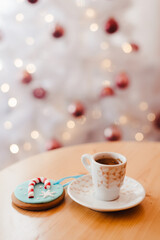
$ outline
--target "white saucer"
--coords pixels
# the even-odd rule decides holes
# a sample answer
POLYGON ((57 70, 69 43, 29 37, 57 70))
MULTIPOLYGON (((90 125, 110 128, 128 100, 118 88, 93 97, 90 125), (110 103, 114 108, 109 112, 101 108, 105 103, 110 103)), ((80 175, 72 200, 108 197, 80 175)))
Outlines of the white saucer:
POLYGON ((145 191, 143 187, 140 183, 133 179, 129 177, 125 177, 124 183, 120 191, 120 195, 118 199, 113 201, 104 201, 98 200, 94 197, 94 193, 91 175, 86 175, 84 176, 79 178, 71 182, 69 186, 68 187, 68 193, 71 198, 73 200, 81 205, 97 211, 107 212, 110 211, 118 211, 128 209, 137 205, 142 202, 145 196, 145 191))

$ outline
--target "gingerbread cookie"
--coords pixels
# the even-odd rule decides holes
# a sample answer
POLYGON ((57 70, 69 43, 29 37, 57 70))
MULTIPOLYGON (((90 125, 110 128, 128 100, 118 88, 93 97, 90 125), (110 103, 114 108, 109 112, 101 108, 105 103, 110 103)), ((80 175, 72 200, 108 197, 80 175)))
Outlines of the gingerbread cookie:
POLYGON ((65 193, 62 185, 60 184, 54 184, 54 181, 43 177, 39 177, 41 178, 35 178, 30 181, 27 181, 17 186, 15 190, 12 194, 12 202, 18 207, 27 210, 37 210, 35 211, 45 210, 54 207, 60 203, 64 198, 65 193))

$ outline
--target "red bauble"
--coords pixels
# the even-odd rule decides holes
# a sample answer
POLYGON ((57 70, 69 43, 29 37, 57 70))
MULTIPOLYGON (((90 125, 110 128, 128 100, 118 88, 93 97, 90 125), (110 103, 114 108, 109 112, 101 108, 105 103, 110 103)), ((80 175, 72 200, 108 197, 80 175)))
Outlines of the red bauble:
POLYGON ((37 0, 27 0, 28 2, 34 4, 35 3, 39 1, 37 0))
POLYGON ((79 117, 83 115, 84 115, 85 111, 84 105, 80 102, 78 101, 74 103, 73 103, 68 106, 68 111, 71 115, 75 117, 79 117))
POLYGON ((53 150, 59 148, 63 147, 62 146, 61 144, 58 140, 54 139, 51 139, 47 144, 46 148, 48 151, 53 150))
POLYGON ((52 32, 52 36, 55 38, 59 38, 63 36, 64 34, 64 28, 62 26, 58 25, 55 27, 53 34, 52 32))
POLYGON ((110 87, 105 87, 101 90, 100 97, 104 98, 102 97, 113 96, 114 94, 114 90, 110 87))
POLYGON ((134 43, 130 43, 131 47, 132 47, 132 51, 136 52, 139 51, 139 46, 138 45, 134 43))
POLYGON ((37 88, 33 90, 33 94, 35 98, 42 99, 46 97, 46 91, 42 88, 37 88))
POLYGON ((113 125, 109 127, 104 130, 104 136, 106 140, 111 141, 117 141, 121 139, 121 133, 118 127, 114 125, 113 125))
POLYGON ((119 88, 124 89, 128 87, 129 83, 129 79, 126 73, 124 72, 120 73, 116 76, 116 84, 119 88))
POLYGON ((21 82, 25 84, 27 84, 31 82, 32 80, 32 75, 26 71, 24 71, 23 76, 21 82))
POLYGON ((108 21, 106 23, 105 27, 105 31, 110 34, 112 34, 116 32, 117 30, 118 32, 119 27, 118 22, 113 18, 112 18, 108 19, 108 21))
POLYGON ((154 124, 156 128, 160 130, 160 114, 159 112, 156 116, 155 121, 154 119, 154 124))

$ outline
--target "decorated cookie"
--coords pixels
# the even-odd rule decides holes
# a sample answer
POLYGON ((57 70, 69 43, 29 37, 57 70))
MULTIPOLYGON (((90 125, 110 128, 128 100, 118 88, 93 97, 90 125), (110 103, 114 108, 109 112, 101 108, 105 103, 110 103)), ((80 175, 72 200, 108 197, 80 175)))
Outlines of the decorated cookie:
POLYGON ((30 181, 23 182, 23 183, 17 186, 15 190, 12 194, 12 201, 17 207, 28 210, 38 210, 36 211, 45 210, 51 208, 59 204, 64 198, 65 193, 62 185, 60 184, 54 184, 54 181, 43 177, 38 177, 40 178, 35 178, 30 181))

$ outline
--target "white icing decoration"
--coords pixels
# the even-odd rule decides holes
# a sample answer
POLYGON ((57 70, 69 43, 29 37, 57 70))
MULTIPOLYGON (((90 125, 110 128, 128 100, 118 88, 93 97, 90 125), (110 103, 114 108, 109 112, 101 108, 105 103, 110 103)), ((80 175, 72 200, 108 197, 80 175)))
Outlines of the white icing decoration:
POLYGON ((22 190, 24 188, 21 187, 18 189, 22 190))
POLYGON ((54 195, 54 193, 57 193, 53 191, 52 193, 50 190, 46 190, 48 191, 44 191, 40 192, 43 193, 39 195, 42 196, 44 198, 45 198, 49 196, 53 197, 54 195))

